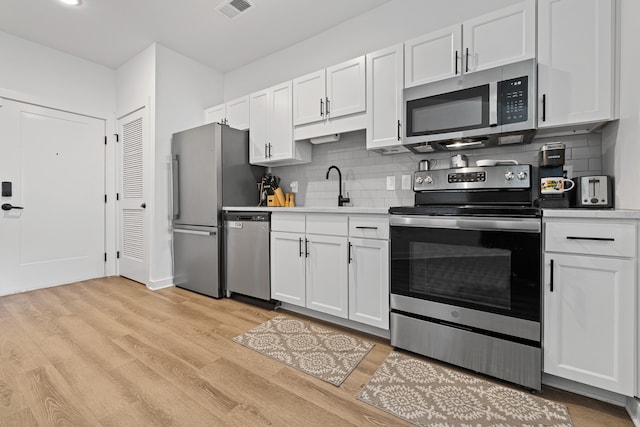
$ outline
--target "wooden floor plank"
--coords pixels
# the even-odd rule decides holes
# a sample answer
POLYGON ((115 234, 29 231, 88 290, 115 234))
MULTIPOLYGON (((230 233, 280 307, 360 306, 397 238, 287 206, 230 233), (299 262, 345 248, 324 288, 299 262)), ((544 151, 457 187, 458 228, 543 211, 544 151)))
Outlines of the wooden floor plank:
MULTIPOLYGON (((340 387, 333 386, 231 341, 234 337, 279 314, 309 322, 305 316, 280 310, 273 311, 231 299, 214 299, 178 288, 168 288, 153 293, 140 284, 123 278, 110 277, 8 296, 0 297, 0 396, 0 426, 64 425, 139 426, 183 425, 188 426, 246 425, 307 426, 350 425, 403 426, 404 422, 355 398, 392 349, 387 340, 315 320, 315 324, 373 342, 373 348, 340 387)), ((545 387, 539 396, 567 404, 575 427, 634 427, 624 408, 545 387)))

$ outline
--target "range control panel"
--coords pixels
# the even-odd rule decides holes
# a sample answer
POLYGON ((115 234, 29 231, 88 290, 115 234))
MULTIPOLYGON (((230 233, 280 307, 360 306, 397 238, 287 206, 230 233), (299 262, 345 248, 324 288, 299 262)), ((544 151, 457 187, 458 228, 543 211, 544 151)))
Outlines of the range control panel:
POLYGON ((415 192, 438 190, 454 190, 458 189, 462 190, 473 189, 508 189, 512 188, 521 189, 526 189, 531 188, 531 165, 497 165, 499 166, 481 167, 472 167, 452 169, 446 169, 426 171, 415 171, 414 178, 413 188, 415 192))

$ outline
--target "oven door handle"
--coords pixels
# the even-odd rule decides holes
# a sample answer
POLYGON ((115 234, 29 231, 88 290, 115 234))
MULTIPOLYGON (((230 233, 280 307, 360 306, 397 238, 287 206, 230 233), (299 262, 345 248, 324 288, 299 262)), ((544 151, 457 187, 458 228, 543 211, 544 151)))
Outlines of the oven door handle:
POLYGON ((536 233, 541 233, 541 223, 540 218, 520 218, 486 217, 478 218, 470 217, 440 216, 413 216, 391 215, 390 220, 390 226, 425 228, 439 228, 446 229, 488 231, 494 230, 501 231, 512 231, 536 233))

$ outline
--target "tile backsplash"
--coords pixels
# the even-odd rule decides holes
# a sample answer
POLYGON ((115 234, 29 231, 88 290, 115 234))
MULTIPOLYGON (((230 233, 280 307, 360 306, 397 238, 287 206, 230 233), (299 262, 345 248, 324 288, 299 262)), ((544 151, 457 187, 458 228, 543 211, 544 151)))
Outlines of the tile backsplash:
MULTIPOLYGON (((298 181, 298 192, 295 197, 296 206, 337 206, 338 190, 338 175, 334 170, 326 180, 327 169, 332 165, 338 166, 342 172, 343 194, 351 199, 350 206, 387 208, 391 206, 410 205, 414 204, 414 192, 410 189, 402 190, 402 175, 412 175, 418 168, 418 162, 423 159, 430 159, 431 169, 449 168, 449 159, 452 154, 447 152, 424 154, 405 153, 389 155, 382 155, 375 152, 366 150, 366 135, 364 130, 342 134, 340 140, 336 142, 313 145, 312 163, 300 165, 269 168, 270 172, 282 179, 280 185, 285 192, 291 192, 290 184, 294 181, 298 181), (387 177, 395 177, 395 190, 387 190, 387 177)), ((566 145, 565 160, 570 176, 599 175, 602 169, 602 141, 600 132, 578 135, 549 138, 536 138, 531 144, 462 151, 469 159, 469 166, 475 165, 475 161, 482 159, 516 160, 520 163, 538 166, 538 151, 547 142, 562 142, 566 145)))

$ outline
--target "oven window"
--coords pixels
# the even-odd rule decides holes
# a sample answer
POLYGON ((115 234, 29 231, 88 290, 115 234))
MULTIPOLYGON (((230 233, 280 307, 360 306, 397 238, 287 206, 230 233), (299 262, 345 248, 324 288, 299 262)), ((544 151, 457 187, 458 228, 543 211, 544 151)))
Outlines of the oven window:
POLYGON ((475 247, 471 246, 416 242, 410 242, 409 249, 410 255, 409 270, 409 292, 416 293, 466 303, 470 303, 510 310, 511 306, 511 292, 510 288, 511 270, 511 251, 507 249, 475 247))
POLYGON ((391 292, 396 294, 536 321, 540 321, 541 285, 541 241, 539 233, 495 230, 487 231, 391 226, 391 292))
POLYGON ((488 127, 489 123, 489 85, 485 85, 443 94, 407 101, 407 117, 409 136, 415 136, 488 127))

